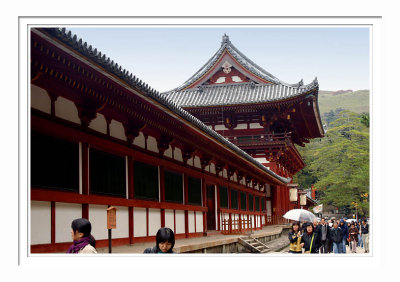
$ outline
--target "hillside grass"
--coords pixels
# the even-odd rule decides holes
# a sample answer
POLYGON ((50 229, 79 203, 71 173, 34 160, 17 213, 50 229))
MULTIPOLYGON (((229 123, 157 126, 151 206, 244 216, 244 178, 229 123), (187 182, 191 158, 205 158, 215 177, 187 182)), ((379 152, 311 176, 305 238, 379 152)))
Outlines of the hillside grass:
POLYGON ((346 91, 327 91, 319 90, 318 103, 321 116, 322 115, 332 110, 334 111, 339 108, 349 110, 356 113, 369 112, 369 108, 370 94, 369 90, 359 90, 354 92, 350 90, 346 91))

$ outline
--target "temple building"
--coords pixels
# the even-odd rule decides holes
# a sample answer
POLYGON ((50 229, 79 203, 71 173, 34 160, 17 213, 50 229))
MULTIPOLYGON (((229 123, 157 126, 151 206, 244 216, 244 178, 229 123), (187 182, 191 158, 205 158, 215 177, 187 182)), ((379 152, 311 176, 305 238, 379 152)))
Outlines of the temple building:
MULTIPOLYGON (((107 207, 117 207, 116 227, 113 231, 113 245, 131 244, 155 240, 155 234, 160 227, 166 226, 174 230, 177 239, 261 229, 265 225, 285 222, 280 215, 290 207, 288 187, 294 174, 305 165, 293 144, 302 145, 312 138, 323 136, 317 105, 318 83, 289 85, 280 81, 253 63, 238 51, 225 35, 220 49, 206 65, 183 85, 167 93, 159 93, 96 49, 64 29, 52 28, 32 28, 31 32, 30 63, 31 70, 30 107, 30 145, 30 244, 32 253, 65 252, 71 243, 70 227, 73 219, 81 217, 90 219, 97 247, 107 247, 107 207)), ((300 205, 298 201, 291 206, 300 205)))

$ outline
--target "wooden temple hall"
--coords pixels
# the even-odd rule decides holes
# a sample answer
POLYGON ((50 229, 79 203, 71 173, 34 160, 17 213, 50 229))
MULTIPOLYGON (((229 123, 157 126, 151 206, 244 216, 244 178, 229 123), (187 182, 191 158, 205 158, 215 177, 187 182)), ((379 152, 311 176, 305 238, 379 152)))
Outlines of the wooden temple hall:
MULTIPOLYGON (((116 227, 113 231, 113 245, 122 245, 155 240, 155 234, 160 227, 170 227, 175 233, 177 239, 218 234, 229 234, 261 229, 263 226, 285 222, 282 216, 287 210, 300 207, 300 199, 289 195, 289 190, 297 190, 291 179, 305 165, 295 146, 303 146, 312 138, 323 137, 323 132, 318 107, 318 82, 289 84, 283 82, 257 65, 240 52, 224 34, 220 48, 205 65, 182 85, 166 93, 159 93, 96 49, 64 29, 52 28, 32 28, 30 36, 31 94, 30 177, 30 244, 32 253, 49 252, 65 252, 71 243, 70 226, 73 219, 81 217, 90 219, 97 247, 108 246, 107 207, 117 207, 116 227)), ((309 198, 305 206, 314 203, 309 198)))

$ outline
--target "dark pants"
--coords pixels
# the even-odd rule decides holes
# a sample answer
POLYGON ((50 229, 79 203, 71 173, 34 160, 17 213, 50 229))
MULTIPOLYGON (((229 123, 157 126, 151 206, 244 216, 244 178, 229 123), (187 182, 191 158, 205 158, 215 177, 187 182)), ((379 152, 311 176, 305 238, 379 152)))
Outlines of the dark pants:
POLYGON ((330 252, 331 249, 330 248, 329 240, 324 240, 326 241, 321 241, 320 252, 321 253, 326 253, 330 252))

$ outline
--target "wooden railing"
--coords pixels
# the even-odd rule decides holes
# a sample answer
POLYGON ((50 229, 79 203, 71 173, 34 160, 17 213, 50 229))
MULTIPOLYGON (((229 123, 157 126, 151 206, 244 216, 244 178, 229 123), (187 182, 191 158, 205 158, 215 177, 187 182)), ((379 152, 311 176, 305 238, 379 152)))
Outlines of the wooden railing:
POLYGON ((245 136, 228 135, 223 136, 227 139, 232 143, 239 146, 257 145, 261 145, 279 143, 285 143, 290 144, 292 143, 291 138, 291 133, 282 133, 278 134, 261 134, 245 136))
POLYGON ((222 222, 222 229, 221 233, 224 234, 238 234, 252 230, 252 220, 250 219, 223 219, 222 222))

